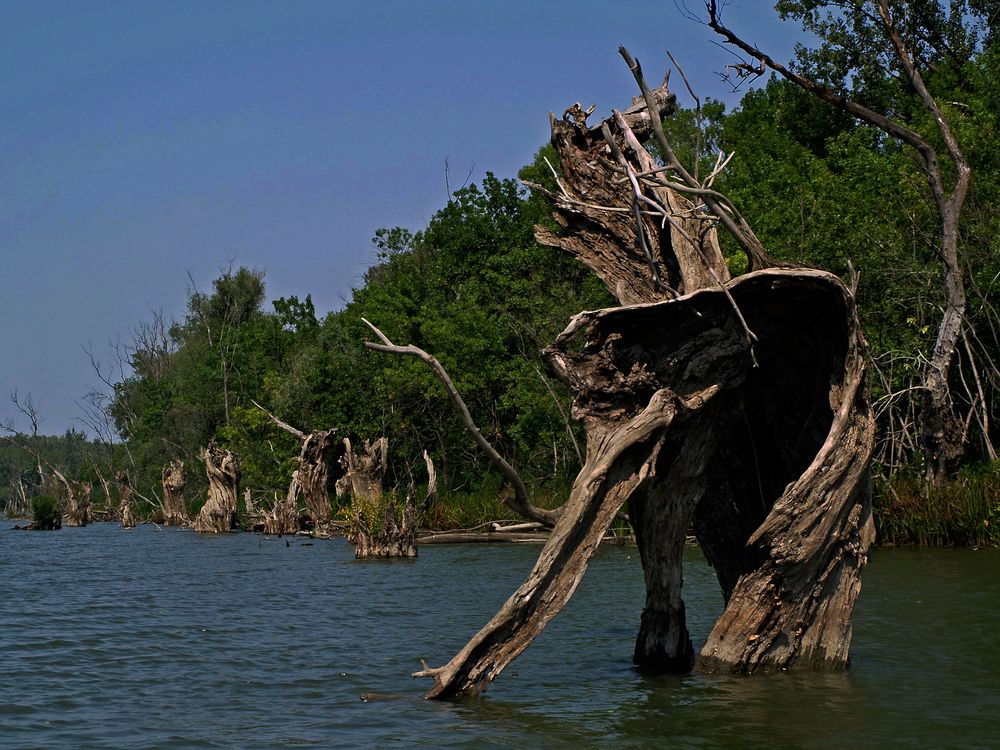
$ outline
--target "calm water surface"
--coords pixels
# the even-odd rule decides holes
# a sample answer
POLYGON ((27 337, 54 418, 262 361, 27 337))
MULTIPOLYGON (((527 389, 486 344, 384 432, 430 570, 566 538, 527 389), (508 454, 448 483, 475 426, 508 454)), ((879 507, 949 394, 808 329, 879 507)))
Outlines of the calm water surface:
MULTIPOLYGON (((479 699, 445 704, 421 700, 429 682, 409 679, 422 657, 435 666, 447 661, 520 584, 538 554, 538 546, 426 546, 417 561, 360 562, 343 540, 268 539, 250 534, 211 536, 145 526, 126 532, 110 524, 46 533, 18 533, 0 521, 0 748, 165 748, 436 747, 919 748, 1000 748, 1000 550, 877 550, 867 571, 856 616, 852 671, 838 675, 781 675, 747 678, 640 676, 630 668, 631 653, 643 597, 641 569, 634 548, 603 547, 575 597, 530 649, 479 699), (395 700, 362 703, 361 693, 392 694, 395 700)), ((685 595, 695 640, 703 640, 722 604, 712 572, 694 549, 686 565, 685 595)))

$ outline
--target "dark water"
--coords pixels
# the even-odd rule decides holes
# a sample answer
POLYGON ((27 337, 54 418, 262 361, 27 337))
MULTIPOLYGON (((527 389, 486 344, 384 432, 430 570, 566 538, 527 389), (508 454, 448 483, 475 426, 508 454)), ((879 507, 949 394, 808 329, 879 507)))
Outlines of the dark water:
MULTIPOLYGON (((252 535, 205 536, 146 526, 127 532, 109 524, 47 533, 16 533, 0 521, 0 748, 114 748, 437 747, 920 748, 1000 747, 1000 551, 878 550, 868 569, 856 618, 852 671, 838 675, 782 675, 747 678, 646 678, 632 671, 629 661, 643 595, 640 564, 633 548, 602 548, 572 603, 479 700, 443 704, 420 699, 428 683, 408 678, 422 657, 434 666, 443 663, 490 617, 531 568, 538 546, 427 546, 414 562, 356 562, 345 541, 269 540, 252 535), (398 694, 392 701, 361 702, 360 693, 398 694)), ((693 549, 687 566, 685 587, 693 634, 702 640, 722 604, 711 572, 693 549)))

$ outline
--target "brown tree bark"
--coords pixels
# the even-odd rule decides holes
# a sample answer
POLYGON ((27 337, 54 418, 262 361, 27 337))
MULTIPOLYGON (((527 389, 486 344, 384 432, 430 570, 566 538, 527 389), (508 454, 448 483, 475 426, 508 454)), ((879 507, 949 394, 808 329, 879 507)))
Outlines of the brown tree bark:
POLYGON ((134 491, 127 471, 123 470, 116 473, 116 480, 118 488, 119 500, 117 514, 123 528, 131 528, 135 526, 135 519, 132 506, 134 494, 134 491))
POLYGON ((162 473, 162 506, 164 518, 163 522, 165 526, 178 525, 186 525, 190 523, 184 501, 183 492, 186 482, 184 474, 183 463, 180 459, 175 459, 164 467, 162 473))
MULTIPOLYGON (((708 558, 717 571, 728 605, 696 664, 701 670, 743 672, 796 667, 844 668, 850 639, 850 617, 872 533, 866 478, 874 428, 864 393, 864 341, 859 332, 852 291, 831 274, 811 269, 775 268, 747 226, 741 242, 757 271, 729 281, 715 235, 713 217, 702 213, 678 191, 689 190, 706 200, 705 187, 655 178, 640 136, 663 134, 656 119, 638 133, 621 113, 592 129, 578 106, 564 119, 551 121, 562 170, 559 194, 554 195, 561 236, 539 230, 538 239, 569 251, 596 272, 624 307, 578 314, 545 354, 548 367, 572 390, 574 416, 582 420, 588 440, 585 464, 531 574, 491 621, 444 666, 415 673, 435 679, 428 698, 478 693, 524 650, 572 595, 606 529, 627 500, 646 577, 647 599, 635 648, 635 662, 651 671, 688 670, 697 661, 687 630, 682 595, 682 547, 685 533, 693 524, 708 558)), ((637 64, 623 51, 649 103, 670 101, 664 90, 648 92, 637 64)))
MULTIPOLYGON (((93 522, 93 517, 90 497, 92 489, 91 483, 72 480, 68 480, 59 470, 54 467, 50 466, 53 475, 62 486, 64 491, 63 506, 67 527, 78 527, 85 526, 93 522)), ((46 484, 43 480, 43 491, 46 484)), ((58 493, 52 493, 54 497, 58 493)))
POLYGON ((714 0, 706 3, 709 27, 726 41, 757 61, 755 65, 744 63, 734 66, 759 75, 769 69, 830 105, 876 127, 914 149, 922 162, 940 221, 940 251, 944 305, 933 348, 926 359, 920 415, 921 438, 925 473, 931 483, 941 483, 957 466, 966 452, 966 427, 956 413, 949 385, 949 373, 962 337, 966 318, 966 297, 964 271, 959 255, 959 222, 971 181, 971 169, 945 114, 923 80, 912 51, 901 36, 889 0, 875 0, 875 12, 868 17, 890 43, 900 79, 907 81, 936 125, 941 145, 934 145, 906 122, 893 119, 891 115, 876 111, 846 96, 840 96, 822 84, 787 68, 725 26, 721 19, 721 4, 714 0), (947 176, 940 164, 950 161, 954 176, 947 176))
POLYGON ((352 521, 348 539, 355 547, 355 557, 359 559, 374 557, 380 558, 417 557, 415 511, 413 492, 408 492, 401 509, 397 509, 396 503, 382 491, 388 456, 388 440, 383 436, 373 444, 365 441, 363 451, 356 453, 348 437, 343 440, 345 452, 340 461, 345 471, 341 486, 351 495, 352 521))
POLYGON ((237 456, 231 451, 220 449, 213 439, 207 448, 202 450, 201 457, 204 462, 209 485, 207 499, 193 525, 194 531, 217 533, 228 532, 236 528, 236 514, 240 475, 240 469, 237 456))

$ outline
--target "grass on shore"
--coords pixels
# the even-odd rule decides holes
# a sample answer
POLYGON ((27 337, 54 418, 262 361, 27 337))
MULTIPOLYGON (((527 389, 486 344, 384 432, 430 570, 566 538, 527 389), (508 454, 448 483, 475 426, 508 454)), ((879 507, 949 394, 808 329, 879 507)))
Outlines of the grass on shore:
POLYGON ((890 479, 876 478, 874 485, 873 510, 877 531, 876 543, 886 545, 955 546, 1000 546, 1000 464, 962 471, 955 479, 939 486, 930 486, 920 477, 898 475, 890 479))

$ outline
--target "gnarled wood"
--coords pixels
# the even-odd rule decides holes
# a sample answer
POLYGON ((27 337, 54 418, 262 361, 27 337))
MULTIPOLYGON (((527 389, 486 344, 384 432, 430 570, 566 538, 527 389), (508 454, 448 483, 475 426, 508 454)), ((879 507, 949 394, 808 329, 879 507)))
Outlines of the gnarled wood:
POLYGON ((207 499, 193 524, 194 531, 216 533, 228 532, 236 528, 237 499, 241 474, 238 459, 235 453, 219 448, 213 438, 207 448, 203 449, 200 456, 204 462, 209 486, 207 499))
POLYGON ((190 523, 184 502, 183 493, 186 482, 184 474, 183 463, 180 459, 175 459, 164 467, 162 473, 162 499, 163 521, 165 526, 178 525, 186 525, 190 523))
POLYGON ((121 470, 116 475, 116 481, 118 489, 119 499, 117 514, 123 528, 130 528, 134 527, 136 522, 132 505, 134 496, 134 491, 127 471, 121 470))
POLYGON ((326 529, 334 520, 328 492, 329 468, 331 462, 340 458, 337 454, 336 429, 320 430, 307 434, 280 419, 255 401, 253 403, 266 414, 273 423, 301 440, 300 453, 298 457, 298 469, 293 476, 289 489, 288 498, 297 497, 301 492, 308 515, 315 529, 326 529))
POLYGON ((90 497, 92 489, 91 483, 87 482, 68 480, 57 468, 50 466, 53 476, 58 480, 64 491, 63 506, 67 527, 78 527, 85 526, 93 522, 93 516, 90 497))
MULTIPOLYGON (((801 666, 841 668, 846 664, 850 617, 871 538, 867 470, 872 444, 872 421, 864 394, 864 350, 851 291, 836 277, 817 270, 765 268, 726 283, 710 220, 685 204, 665 186, 638 182, 648 163, 625 117, 602 124, 602 142, 577 111, 569 119, 553 122, 553 139, 564 170, 556 217, 564 231, 559 237, 540 229, 538 240, 566 249, 591 267, 625 306, 577 315, 545 355, 548 365, 573 393, 573 415, 583 421, 587 437, 587 459, 552 533, 528 578, 489 623, 444 666, 415 673, 435 679, 428 698, 478 693, 524 650, 573 594, 601 537, 627 500, 647 583, 647 599, 635 648, 635 662, 650 671, 688 670, 695 661, 682 598, 682 543, 693 522, 707 556, 719 574, 728 605, 696 665, 702 670, 743 672, 801 666), (629 224, 626 200, 654 207, 677 235, 629 224), (615 162, 634 188, 631 196, 615 182, 615 162), (657 288, 657 278, 684 295, 660 302, 673 292, 657 288), (679 224, 682 218, 698 224, 690 231, 679 224)), ((771 266, 759 245, 752 261, 771 266)))

